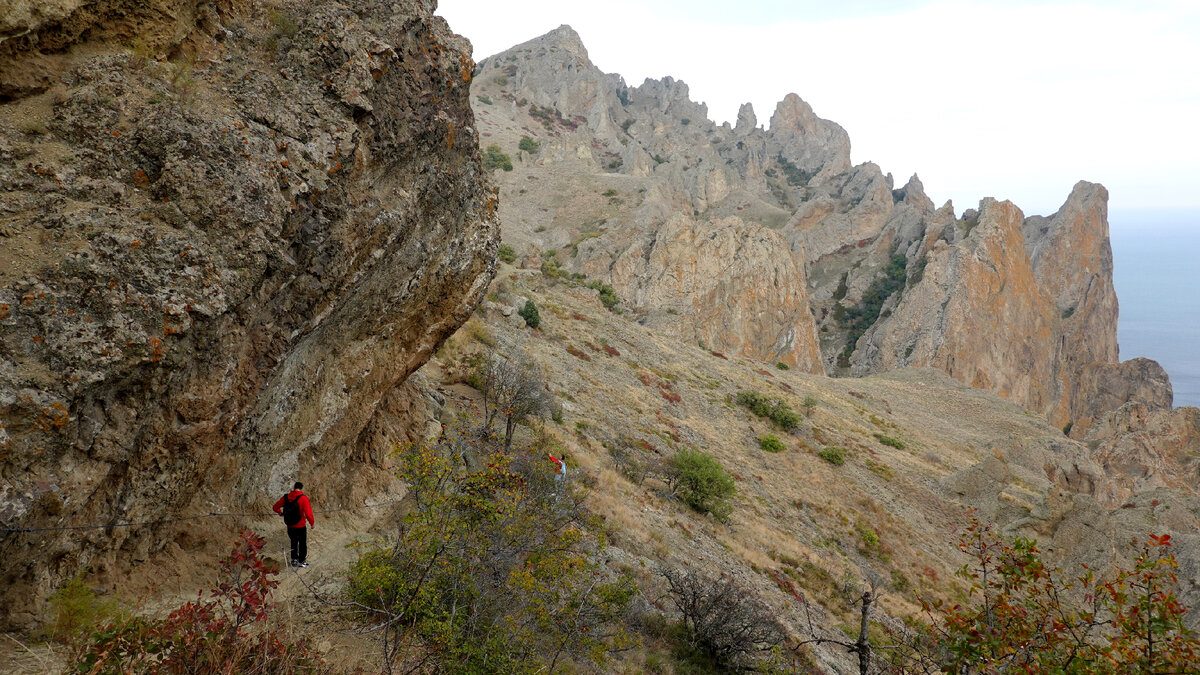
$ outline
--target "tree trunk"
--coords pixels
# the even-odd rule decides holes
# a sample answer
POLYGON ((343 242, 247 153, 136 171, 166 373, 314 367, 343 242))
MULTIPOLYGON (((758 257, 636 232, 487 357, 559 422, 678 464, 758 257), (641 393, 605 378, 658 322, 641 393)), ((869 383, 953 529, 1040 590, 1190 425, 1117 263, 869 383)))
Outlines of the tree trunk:
POLYGON ((868 675, 871 658, 871 647, 868 635, 868 629, 870 610, 873 599, 871 591, 865 591, 861 597, 862 606, 861 613, 860 632, 854 648, 858 655, 860 675, 868 675))

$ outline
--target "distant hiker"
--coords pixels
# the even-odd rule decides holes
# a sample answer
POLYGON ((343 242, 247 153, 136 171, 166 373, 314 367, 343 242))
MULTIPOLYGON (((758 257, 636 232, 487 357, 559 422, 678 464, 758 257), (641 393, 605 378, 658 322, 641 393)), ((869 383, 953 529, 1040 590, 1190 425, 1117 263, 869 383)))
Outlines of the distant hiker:
POLYGON ((552 455, 549 455, 549 457, 556 467, 555 474, 555 483, 556 489, 560 488, 566 477, 567 473, 566 461, 567 457, 565 453, 560 458, 556 458, 552 455))
POLYGON ((273 506, 274 512, 283 516, 288 532, 290 544, 291 565, 297 567, 307 567, 306 559, 307 555, 307 532, 305 524, 306 519, 310 526, 315 527, 315 521, 308 497, 302 491, 304 485, 300 482, 295 482, 293 490, 279 499, 273 506))

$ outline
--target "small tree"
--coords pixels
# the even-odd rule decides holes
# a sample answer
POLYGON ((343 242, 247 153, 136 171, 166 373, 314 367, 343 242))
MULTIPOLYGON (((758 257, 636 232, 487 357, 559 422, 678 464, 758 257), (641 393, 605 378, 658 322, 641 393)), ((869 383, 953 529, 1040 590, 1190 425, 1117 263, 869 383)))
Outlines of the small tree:
POLYGON ((750 589, 738 583, 728 574, 714 580, 703 577, 697 573, 666 568, 661 573, 668 585, 671 601, 680 614, 684 630, 684 638, 692 648, 701 648, 715 663, 718 668, 739 669, 747 665, 753 655, 770 649, 782 641, 783 632, 772 613, 750 589))
POLYGON ((522 136, 519 142, 519 149, 531 154, 536 152, 539 147, 539 143, 529 136, 522 136))
POLYGON ((510 157, 504 153, 499 145, 489 145, 484 152, 482 160, 484 168, 490 170, 501 169, 505 171, 513 171, 513 166, 510 157))
POLYGON ((529 299, 518 313, 524 320, 527 326, 535 329, 540 326, 540 317, 539 312, 532 299, 529 299))
POLYGON ((733 508, 730 500, 736 492, 735 483, 717 460, 710 455, 684 447, 676 453, 668 463, 666 470, 666 478, 673 491, 679 494, 686 504, 698 511, 710 513, 721 522, 726 522, 733 508))
POLYGON ((610 574, 587 554, 597 540, 580 507, 580 495, 569 490, 551 498, 548 460, 524 465, 470 431, 470 421, 451 426, 436 445, 417 444, 400 448, 401 476, 408 485, 412 505, 400 522, 399 537, 394 546, 368 551, 353 565, 348 593, 366 620, 382 632, 386 672, 399 663, 409 672, 499 673, 551 673, 568 657, 597 669, 604 665, 610 652, 633 646, 623 622, 637 589, 630 574, 610 574), (484 466, 477 471, 465 470, 454 455, 463 450, 486 455, 484 466))
POLYGON ((498 259, 506 263, 511 264, 515 262, 516 258, 516 252, 511 246, 505 243, 500 243, 498 250, 498 259))
POLYGON ((552 401, 545 389, 544 381, 530 362, 515 363, 492 351, 479 366, 473 379, 478 385, 483 396, 484 410, 484 427, 490 429, 493 422, 498 416, 505 419, 505 448, 511 448, 515 425, 531 416, 543 415, 552 411, 552 401))

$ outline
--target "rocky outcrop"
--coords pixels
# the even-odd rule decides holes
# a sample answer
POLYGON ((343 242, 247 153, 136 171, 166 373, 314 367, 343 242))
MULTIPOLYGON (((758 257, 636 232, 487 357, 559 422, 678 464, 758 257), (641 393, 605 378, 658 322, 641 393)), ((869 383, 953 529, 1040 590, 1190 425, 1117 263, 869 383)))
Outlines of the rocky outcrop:
MULTIPOLYGON (((911 261, 904 285, 884 305, 880 317, 858 342, 850 361, 855 375, 912 365, 936 367, 966 383, 996 391, 1030 409, 1047 415, 1054 425, 1062 428, 1079 423, 1082 434, 1092 419, 1133 399, 1162 408, 1164 384, 1169 408, 1170 384, 1155 362, 1117 363, 1117 302, 1112 283, 1112 259, 1106 221, 1107 191, 1099 185, 1080 181, 1060 210, 1050 217, 1024 217, 1013 204, 984 200, 977 212, 967 212, 961 220, 926 229, 925 238, 909 247, 905 260, 920 260, 921 274, 914 284, 911 261)), ((912 233, 899 236, 900 241, 912 240, 912 233)))
POLYGON ((610 270, 613 284, 625 290, 625 298, 634 308, 647 308, 646 325, 718 352, 773 362, 783 362, 811 373, 823 373, 805 285, 800 265, 779 233, 732 218, 702 225, 685 216, 678 216, 654 231, 653 236, 621 253, 610 270))
POLYGON ((1092 425, 1084 438, 1095 461, 1104 467, 1105 475, 1116 486, 1108 506, 1122 506, 1136 494, 1162 488, 1171 488, 1176 494, 1187 495, 1195 505, 1195 490, 1200 478, 1200 409, 1189 407, 1174 409, 1156 409, 1141 402, 1130 402, 1110 411, 1092 425))
POLYGON ((1114 411, 1128 403, 1142 404, 1148 411, 1171 410, 1173 401, 1173 389, 1167 374, 1160 364, 1150 359, 1138 358, 1119 363, 1095 363, 1083 368, 1074 382, 1074 391, 1071 397, 1070 421, 1071 425, 1070 436, 1079 439, 1088 437, 1091 428, 1110 411, 1114 411))
POLYGON ((1036 410, 1043 410, 1056 398, 1045 369, 1051 361, 1055 340, 1055 317, 1047 295, 1039 288, 1024 247, 1021 231, 1023 215, 1012 203, 986 199, 981 203, 978 222, 960 245, 952 246, 941 240, 928 252, 922 282, 906 290, 887 320, 877 323, 863 338, 853 360, 855 374, 889 370, 905 365, 929 365, 973 386, 990 389, 1036 410))
MULTIPOLYGON (((391 416, 419 413, 419 392, 398 388, 471 313, 491 278, 497 241, 496 198, 480 163, 468 89, 473 67, 468 46, 419 0, 351 5, 308 1, 268 12, 263 6, 180 2, 142 3, 136 12, 115 0, 40 14, 43 26, 4 42, 6 96, 17 97, 0 107, 0 204, 7 233, 0 256, 0 521, 24 528, 170 519, 223 510, 260 510, 297 475, 315 480, 314 496, 329 508, 360 499, 389 479, 378 450, 414 426, 391 416), (155 38, 153 47, 130 49, 108 39, 128 30, 155 38), (45 92, 22 77, 50 65, 58 68, 45 92)), ((30 600, 81 568, 102 575, 168 547, 197 545, 193 524, 7 535, 0 546, 4 587, 0 615, 17 624, 29 618, 30 600)))
POLYGON ((789 93, 778 105, 771 119, 767 137, 770 144, 779 149, 779 156, 787 161, 804 176, 817 183, 850 169, 850 140, 844 129, 835 123, 817 117, 811 106, 794 93, 789 93))

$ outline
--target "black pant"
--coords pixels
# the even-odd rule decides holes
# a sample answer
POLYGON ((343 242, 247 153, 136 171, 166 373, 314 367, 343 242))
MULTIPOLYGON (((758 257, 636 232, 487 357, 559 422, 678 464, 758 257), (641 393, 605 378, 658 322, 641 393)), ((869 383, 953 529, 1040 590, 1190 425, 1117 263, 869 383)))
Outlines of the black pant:
POLYGON ((291 563, 302 563, 306 561, 307 549, 306 535, 307 531, 306 527, 287 527, 291 550, 291 563))

